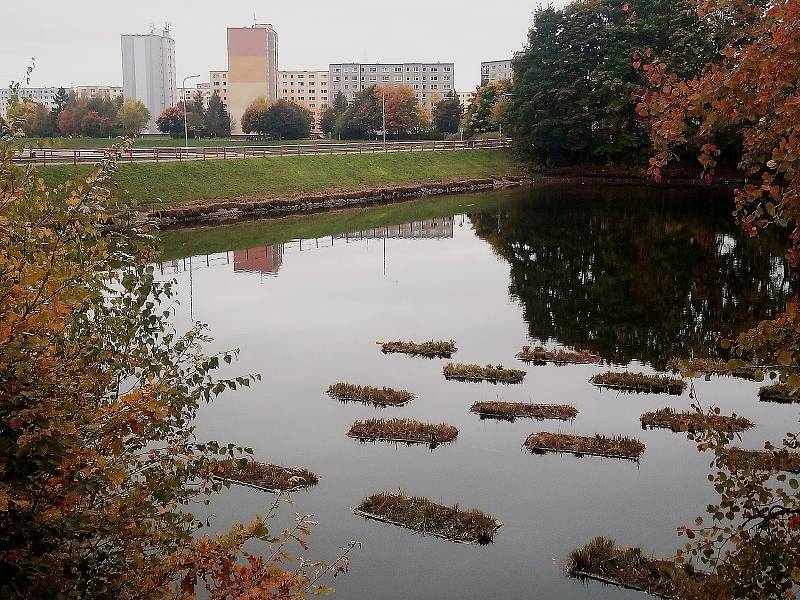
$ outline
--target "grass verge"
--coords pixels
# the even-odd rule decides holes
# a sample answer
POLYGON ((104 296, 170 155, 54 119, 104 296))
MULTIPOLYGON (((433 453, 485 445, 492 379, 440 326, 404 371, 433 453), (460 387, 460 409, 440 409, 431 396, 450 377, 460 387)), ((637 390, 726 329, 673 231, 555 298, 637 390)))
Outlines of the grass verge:
POLYGON ((430 424, 408 419, 393 419, 389 420, 375 419, 370 419, 363 421, 356 421, 349 430, 348 436, 364 441, 382 441, 411 444, 425 443, 435 447, 440 444, 454 442, 458 435, 458 429, 448 424, 430 424))
MULTIPOLYGON (((361 190, 379 186, 444 182, 469 178, 483 178, 521 175, 521 167, 509 150, 471 150, 463 151, 346 155, 292 156, 283 157, 179 162, 121 164, 116 179, 119 187, 132 195, 146 210, 209 200, 286 197, 311 193, 326 193, 361 190)), ((37 173, 49 184, 54 185, 77 176, 86 176, 93 169, 87 165, 51 165, 37 169, 37 173)))
POLYGON ((426 498, 408 496, 402 493, 381 492, 369 496, 354 510, 355 514, 406 528, 425 534, 443 538, 456 542, 486 544, 491 543, 497 530, 502 524, 492 517, 476 509, 463 510, 457 506, 446 506, 432 502, 426 498))
POLYGON ((345 402, 354 401, 383 407, 390 406, 402 406, 408 403, 415 397, 413 393, 403 390, 396 390, 387 387, 379 388, 371 386, 364 386, 345 383, 337 383, 330 386, 327 391, 330 396, 338 400, 345 402))
POLYGON ((516 355, 517 358, 525 362, 540 365, 548 363, 553 363, 561 365, 570 364, 596 364, 601 362, 601 357, 595 354, 585 351, 548 350, 541 346, 532 347, 528 346, 524 346, 521 352, 516 355))
POLYGON ((560 420, 573 420, 579 412, 575 407, 567 405, 533 404, 493 401, 475 402, 470 408, 470 412, 477 414, 482 418, 489 418, 512 421, 518 418, 531 418, 541 420, 549 419, 560 420))
POLYGON ((669 360, 668 364, 668 368, 675 373, 679 373, 683 372, 692 375, 696 374, 701 375, 707 375, 730 376, 754 380, 756 379, 756 373, 759 369, 752 365, 743 364, 745 365, 730 366, 729 362, 712 359, 695 359, 683 360, 674 358, 669 360))
POLYGON ((800 390, 787 384, 778 383, 760 388, 759 393, 759 399, 762 401, 782 403, 791 403, 800 402, 800 390))
POLYGON ((473 365, 454 363, 449 363, 443 367, 443 371, 445 378, 449 380, 468 381, 488 381, 494 383, 503 383, 514 384, 521 383, 526 375, 525 371, 504 368, 502 365, 482 367, 478 365, 473 365))
POLYGON ((647 412, 640 417, 643 428, 660 428, 669 429, 675 432, 687 432, 692 433, 703 430, 712 430, 728 432, 741 432, 753 427, 753 423, 745 417, 729 416, 718 414, 712 415, 696 412, 677 412, 671 408, 665 408, 652 412, 647 412))
POLYGON ((277 465, 256 462, 249 460, 241 461, 224 461, 215 467, 214 475, 220 479, 274 493, 282 491, 292 491, 318 484, 318 476, 308 470, 296 467, 284 467, 277 465))
POLYGON ((593 579, 604 583, 648 593, 663 598, 675 598, 684 597, 686 591, 707 577, 704 573, 695 571, 690 565, 677 565, 674 561, 654 558, 645 555, 641 548, 619 548, 611 538, 597 537, 586 545, 571 552, 567 562, 567 573, 572 577, 593 579))
POLYGON ((680 395, 687 384, 681 379, 667 376, 627 372, 608 372, 595 375, 589 380, 594 386, 633 392, 662 393, 668 393, 674 395, 680 395))
POLYGON ((398 341, 391 341, 382 344, 382 352, 387 353, 398 353, 407 354, 413 356, 422 356, 428 358, 450 358, 457 350, 455 341, 432 341, 421 343, 398 341))
POLYGON ((568 434, 557 434, 542 432, 530 435, 524 443, 525 447, 535 453, 559 452, 557 453, 569 452, 577 456, 588 455, 633 460, 638 461, 645 450, 645 445, 637 440, 622 436, 606 437, 598 434, 592 437, 586 437, 568 434))

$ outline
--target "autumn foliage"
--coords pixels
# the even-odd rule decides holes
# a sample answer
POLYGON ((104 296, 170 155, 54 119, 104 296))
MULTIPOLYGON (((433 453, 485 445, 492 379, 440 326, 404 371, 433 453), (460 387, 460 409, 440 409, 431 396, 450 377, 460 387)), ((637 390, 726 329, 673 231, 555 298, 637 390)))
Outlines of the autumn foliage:
MULTIPOLYGON (((800 73, 800 0, 786 0, 764 3, 741 0, 701 0, 696 5, 699 18, 723 21, 729 32, 729 42, 698 76, 687 79, 679 77, 666 59, 651 51, 633 55, 633 65, 645 73, 648 85, 637 106, 638 115, 648 118, 655 154, 650 161, 650 173, 659 181, 665 168, 678 157, 678 146, 696 146, 706 181, 713 180, 718 162, 725 158, 719 138, 733 131, 740 145, 739 167, 746 181, 736 191, 735 218, 752 237, 765 228, 778 228, 786 234, 788 259, 795 268, 800 264, 800 101, 797 90, 800 73)), ((711 428, 697 436, 700 449, 714 452, 713 474, 709 477, 721 499, 709 508, 709 516, 679 530, 690 540, 685 552, 714 568, 725 597, 777 598, 795 597, 800 581, 800 481, 778 473, 782 457, 800 448, 798 436, 790 432, 780 444, 765 443, 766 459, 757 464, 742 462, 740 453, 730 450, 731 434, 711 428)), ((740 334, 736 341, 722 343, 735 357, 730 366, 740 367, 745 359, 756 364, 773 365, 756 373, 758 379, 779 377, 795 395, 800 391, 800 302, 791 300, 782 314, 740 334)))
POLYGON ((187 506, 219 491, 225 485, 211 475, 220 459, 239 459, 245 448, 194 440, 193 418, 198 408, 226 390, 249 385, 255 376, 216 380, 212 373, 222 362, 231 362, 235 354, 206 355, 203 348, 210 338, 200 325, 181 335, 169 325, 172 284, 156 281, 152 265, 154 248, 150 234, 128 218, 128 207, 118 201, 113 179, 121 147, 112 149, 95 172, 85 179, 48 188, 33 167, 18 166, 13 159, 19 151, 11 131, 2 127, 0 176, 0 598, 192 598, 203 587, 208 598, 289 598, 317 589, 317 575, 346 568, 346 556, 329 567, 316 563, 289 564, 288 544, 303 542, 312 522, 299 515, 295 527, 275 537, 267 530, 268 514, 219 536, 206 534, 187 506))

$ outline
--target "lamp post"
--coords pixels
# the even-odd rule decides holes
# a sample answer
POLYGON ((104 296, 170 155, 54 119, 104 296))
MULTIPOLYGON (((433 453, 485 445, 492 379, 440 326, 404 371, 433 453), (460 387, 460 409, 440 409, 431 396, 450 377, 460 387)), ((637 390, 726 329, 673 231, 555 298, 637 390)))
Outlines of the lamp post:
POLYGON ((182 88, 184 96, 183 99, 184 119, 185 139, 185 149, 188 150, 189 149, 188 142, 188 129, 187 110, 187 106, 185 94, 186 90, 186 82, 188 79, 199 78, 201 75, 191 75, 184 78, 182 88))
POLYGON ((385 92, 385 85, 382 88, 382 126, 383 142, 384 148, 386 143, 386 115, 385 92))

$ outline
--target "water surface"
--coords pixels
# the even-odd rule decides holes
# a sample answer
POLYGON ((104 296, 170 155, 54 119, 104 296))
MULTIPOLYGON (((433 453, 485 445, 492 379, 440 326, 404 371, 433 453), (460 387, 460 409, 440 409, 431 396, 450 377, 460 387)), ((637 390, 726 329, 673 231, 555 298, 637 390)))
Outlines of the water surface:
MULTIPOLYGON (((468 195, 307 217, 165 232, 163 274, 177 279, 182 304, 175 319, 183 329, 194 319, 210 324, 217 349, 241 348, 241 359, 224 373, 261 372, 264 381, 204 407, 198 419, 198 437, 251 446, 258 460, 307 467, 321 475, 319 486, 298 494, 278 522, 284 524, 294 511, 313 514, 320 523, 312 535, 312 556, 334 558, 337 548, 352 539, 364 542, 347 576, 334 581, 338 599, 635 598, 639 594, 571 580, 562 575, 568 551, 601 533, 667 556, 679 545, 675 527, 692 520, 715 497, 706 480, 710 457, 699 454, 685 436, 665 431, 641 431, 639 414, 667 406, 688 409, 689 396, 623 395, 594 388, 586 380, 605 366, 526 366, 513 358, 523 345, 539 343, 593 350, 620 369, 661 370, 671 356, 713 355, 719 338, 780 310, 790 289, 779 239, 748 240, 732 222, 730 198, 725 192, 548 186, 534 189, 468 195), (484 547, 459 545, 356 517, 351 509, 373 491, 399 489, 449 504, 478 507, 504 522, 494 544, 484 547), (452 339, 458 342, 457 362, 499 363, 528 371, 524 384, 509 386, 444 381, 441 361, 381 354, 376 339, 452 339), (533 456, 520 448, 527 435, 536 431, 638 436, 648 446, 641 463, 564 455, 533 456), (379 416, 451 423, 461 430, 456 443, 435 449, 360 443, 344 436, 354 420, 379 416), (474 401, 491 399, 574 404, 580 412, 575 422, 517 420, 513 423, 482 420, 467 411, 474 401), (325 395, 326 386, 339 381, 409 389, 419 396, 404 408, 384 409, 338 403, 325 395)), ((695 383, 701 401, 751 418, 758 426, 744 435, 742 445, 759 449, 764 439, 777 439, 797 417, 796 407, 758 403, 756 382, 717 378, 695 383)), ((212 512, 223 526, 262 512, 272 499, 255 491, 234 487, 211 505, 212 512)))

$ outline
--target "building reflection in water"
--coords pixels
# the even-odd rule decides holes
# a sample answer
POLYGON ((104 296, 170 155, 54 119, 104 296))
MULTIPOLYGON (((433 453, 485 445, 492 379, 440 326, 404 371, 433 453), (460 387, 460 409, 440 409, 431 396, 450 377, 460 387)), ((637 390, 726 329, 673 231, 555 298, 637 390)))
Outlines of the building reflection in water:
POLYGON ((184 258, 160 262, 158 267, 162 275, 184 273, 211 268, 226 267, 232 264, 234 273, 254 273, 263 276, 276 276, 283 264, 284 255, 332 247, 339 243, 354 243, 362 241, 394 239, 453 239, 455 216, 448 216, 439 218, 416 221, 403 224, 356 231, 319 238, 300 240, 293 240, 272 245, 184 258))

